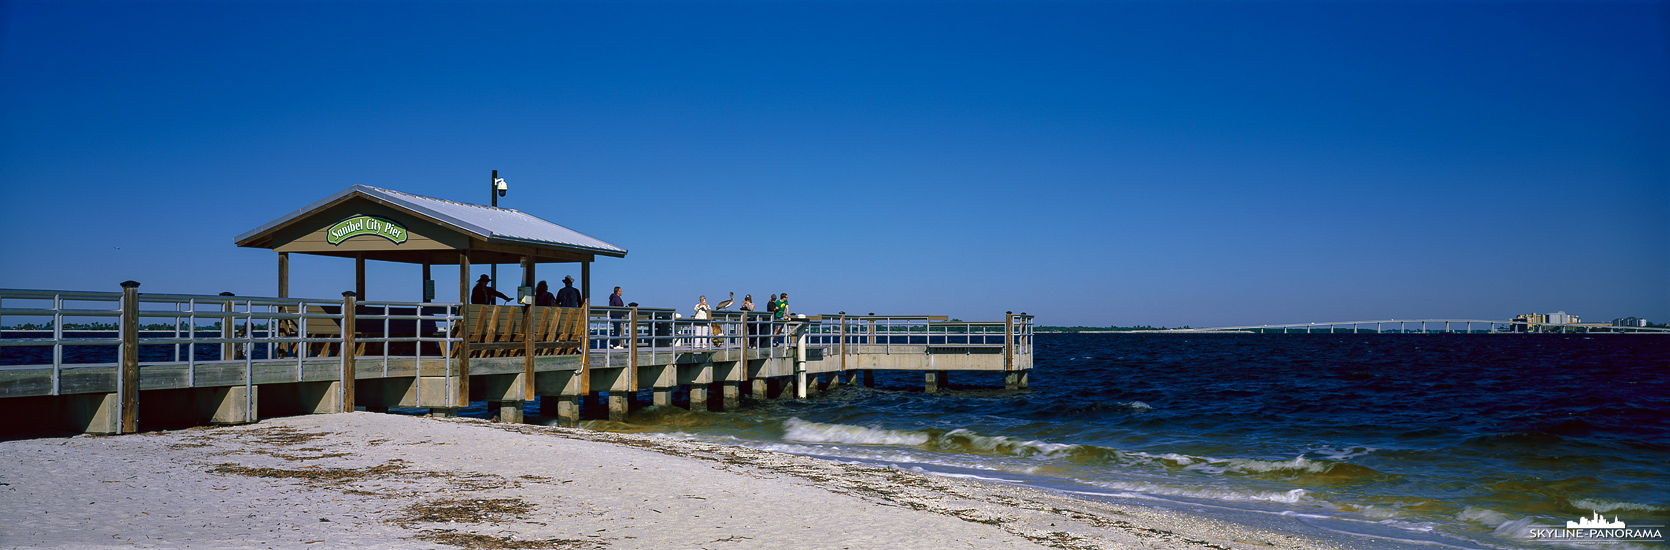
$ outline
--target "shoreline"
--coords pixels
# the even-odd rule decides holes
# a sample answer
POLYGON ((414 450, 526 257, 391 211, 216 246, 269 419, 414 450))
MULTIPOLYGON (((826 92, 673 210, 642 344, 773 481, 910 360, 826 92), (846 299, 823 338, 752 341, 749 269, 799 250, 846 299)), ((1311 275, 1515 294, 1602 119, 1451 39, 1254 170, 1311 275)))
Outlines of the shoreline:
POLYGON ((1308 532, 1296 521, 1180 511, 1112 499, 1079 498, 1038 489, 656 436, 518 424, 356 412, 266 419, 257 424, 110 436, 0 440, 0 548, 779 548, 1064 548, 1271 549, 1413 548, 1412 544, 1308 532))

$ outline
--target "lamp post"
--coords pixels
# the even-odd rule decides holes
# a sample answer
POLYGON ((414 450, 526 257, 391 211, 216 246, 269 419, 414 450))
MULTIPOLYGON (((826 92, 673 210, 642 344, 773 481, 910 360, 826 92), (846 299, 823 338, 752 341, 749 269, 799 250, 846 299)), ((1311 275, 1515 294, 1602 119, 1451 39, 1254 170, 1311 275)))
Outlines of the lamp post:
MULTIPOLYGON (((498 207, 498 198, 504 196, 507 191, 507 185, 505 181, 497 176, 497 170, 492 170, 490 181, 490 195, 491 205, 496 208, 498 207)), ((496 273, 497 262, 490 264, 491 289, 496 293, 498 279, 496 273)))

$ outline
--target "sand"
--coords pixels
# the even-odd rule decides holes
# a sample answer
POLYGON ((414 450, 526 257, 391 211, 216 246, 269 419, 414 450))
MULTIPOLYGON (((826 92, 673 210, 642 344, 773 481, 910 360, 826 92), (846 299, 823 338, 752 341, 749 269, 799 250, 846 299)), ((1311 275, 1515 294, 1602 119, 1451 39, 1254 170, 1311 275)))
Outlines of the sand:
POLYGON ((256 424, 105 437, 87 436, 0 441, 0 548, 496 548, 725 549, 1152 548, 1199 549, 1346 548, 1341 542, 1157 509, 1084 501, 1031 489, 662 437, 537 426, 358 412, 268 419, 256 424))

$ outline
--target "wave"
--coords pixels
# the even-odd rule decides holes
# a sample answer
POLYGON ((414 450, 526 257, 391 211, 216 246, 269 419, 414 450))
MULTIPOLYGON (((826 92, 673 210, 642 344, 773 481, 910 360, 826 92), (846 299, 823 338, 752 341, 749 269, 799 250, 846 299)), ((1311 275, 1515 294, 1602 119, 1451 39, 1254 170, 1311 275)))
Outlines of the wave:
POLYGON ((1576 508, 1600 513, 1619 512, 1644 512, 1649 516, 1655 516, 1662 517, 1670 514, 1670 506, 1622 501, 1600 498, 1584 498, 1571 501, 1571 505, 1576 508))
MULTIPOLYGON (((1090 485, 1123 492, 1165 496, 1208 499, 1221 501, 1266 502, 1292 504, 1310 500, 1309 491, 1302 489, 1294 489, 1286 491, 1246 491, 1227 489, 1186 488, 1147 482, 1123 482, 1085 481, 1090 485)), ((1137 496, 1126 494, 1113 495, 1114 496, 1137 496)))
POLYGON ((919 431, 896 430, 840 424, 828 424, 805 421, 798 418, 791 418, 784 422, 784 440, 817 443, 835 443, 877 445, 894 445, 917 446, 926 443, 930 438, 929 434, 919 431))
POLYGON ((1190 465, 1185 468, 1214 474, 1230 473, 1266 477, 1272 476, 1293 479, 1301 478, 1322 481, 1377 481, 1395 477, 1367 467, 1341 462, 1308 459, 1301 456, 1290 460, 1226 459, 1203 459, 1203 464, 1190 465))
MULTIPOLYGON (((1126 451, 1091 445, 1054 443, 980 434, 967 429, 939 430, 897 430, 878 427, 815 422, 792 417, 783 423, 783 440, 799 443, 898 446, 915 447, 921 450, 988 456, 1053 459, 1088 465, 1113 464, 1154 467, 1172 471, 1182 470, 1217 476, 1226 474, 1292 480, 1307 480, 1315 483, 1334 484, 1384 480, 1395 477, 1370 468, 1339 461, 1311 459, 1302 456, 1287 460, 1201 457, 1174 453, 1157 454, 1126 451)), ((1358 447, 1344 450, 1332 449, 1321 451, 1329 456, 1343 459, 1370 453, 1372 449, 1358 447)))

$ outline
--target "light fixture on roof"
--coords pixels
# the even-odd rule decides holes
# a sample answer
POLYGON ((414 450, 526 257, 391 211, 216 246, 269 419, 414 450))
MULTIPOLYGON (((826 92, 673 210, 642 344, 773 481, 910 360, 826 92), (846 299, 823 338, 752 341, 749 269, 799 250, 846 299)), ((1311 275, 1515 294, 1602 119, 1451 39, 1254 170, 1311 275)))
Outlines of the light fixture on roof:
POLYGON ((497 170, 492 170, 490 178, 490 202, 493 207, 498 208, 498 198, 505 196, 508 188, 504 179, 498 177, 497 170))

